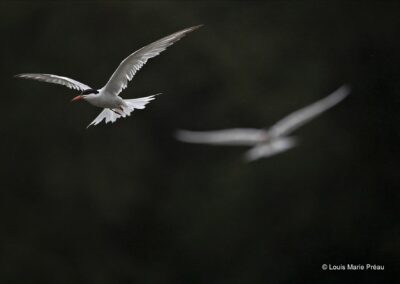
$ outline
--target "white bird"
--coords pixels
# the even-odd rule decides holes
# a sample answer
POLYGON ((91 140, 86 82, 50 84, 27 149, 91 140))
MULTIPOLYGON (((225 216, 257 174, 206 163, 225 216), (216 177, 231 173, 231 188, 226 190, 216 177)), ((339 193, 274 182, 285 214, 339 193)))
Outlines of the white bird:
POLYGON ((350 92, 350 88, 344 85, 326 97, 308 106, 294 112, 283 118, 271 127, 267 129, 239 128, 210 131, 198 131, 178 130, 175 137, 182 142, 217 145, 244 146, 252 146, 252 148, 245 153, 245 160, 250 161, 265 157, 269 157, 287 150, 297 145, 297 139, 287 135, 314 118, 343 100, 350 92))
POLYGON ((153 100, 155 95, 133 99, 124 100, 119 95, 127 86, 129 81, 133 78, 137 71, 150 59, 158 55, 168 47, 176 42, 189 33, 201 27, 203 25, 198 25, 179 31, 152 43, 134 52, 122 61, 109 80, 101 89, 94 89, 84 84, 69 78, 61 76, 49 74, 40 74, 28 73, 16 75, 17 77, 36 80, 51 83, 63 85, 71 89, 82 91, 81 94, 73 98, 71 101, 84 100, 93 105, 104 109, 88 126, 99 124, 103 119, 106 123, 110 122, 113 123, 119 118, 129 116, 134 109, 144 109, 146 104, 153 100))

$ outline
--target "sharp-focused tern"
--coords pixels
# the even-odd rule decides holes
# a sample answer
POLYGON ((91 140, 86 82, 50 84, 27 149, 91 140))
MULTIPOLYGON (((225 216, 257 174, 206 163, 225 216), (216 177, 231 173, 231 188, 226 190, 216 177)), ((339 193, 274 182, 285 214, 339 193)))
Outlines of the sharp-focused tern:
POLYGON ((113 123, 119 118, 129 116, 134 109, 144 109, 146 104, 153 100, 155 95, 133 99, 124 100, 119 95, 127 86, 129 81, 133 78, 137 71, 150 59, 158 55, 168 47, 176 42, 189 33, 201 27, 203 25, 198 25, 179 31, 152 43, 134 52, 122 61, 110 78, 106 85, 100 89, 94 89, 84 84, 69 78, 61 76, 49 74, 42 74, 28 73, 16 75, 17 77, 36 80, 51 83, 63 85, 71 89, 81 91, 81 94, 73 98, 71 101, 84 100, 92 105, 105 109, 87 126, 99 124, 104 119, 106 123, 110 122, 113 123))
POLYGON ((245 153, 245 159, 249 162, 260 158, 269 157, 287 150, 297 145, 297 139, 287 135, 317 116, 342 101, 350 92, 350 88, 344 85, 326 97, 308 106, 294 112, 283 118, 271 127, 267 129, 240 128, 210 131, 198 131, 178 130, 175 137, 182 142, 217 145, 246 146, 253 146, 250 150, 245 153))

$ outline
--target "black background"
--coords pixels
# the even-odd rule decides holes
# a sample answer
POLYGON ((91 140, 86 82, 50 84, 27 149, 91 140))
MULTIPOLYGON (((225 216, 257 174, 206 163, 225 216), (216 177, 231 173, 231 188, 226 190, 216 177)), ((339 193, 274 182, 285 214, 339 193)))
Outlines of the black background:
POLYGON ((287 2, 153 2, 41 2, 4 2, 0 3, 1 53, 1 166, 2 182, 0 200, 1 248, 0 283, 339 283, 357 279, 365 281, 395 273, 399 266, 399 134, 400 114, 399 53, 400 5, 395 3, 287 2), (162 92, 145 110, 135 111, 130 118, 85 129, 100 111, 85 103, 69 103, 75 92, 64 87, 12 78, 14 74, 30 72, 58 74, 74 78, 96 88, 102 87, 122 59, 135 50, 173 32, 198 24, 204 25, 146 64, 122 94, 124 98, 140 97, 162 92), (248 164, 241 162, 245 149, 183 144, 172 139, 177 128, 204 130, 237 127, 267 127, 287 114, 324 97, 344 83, 350 84, 354 91, 345 101, 295 133, 301 140, 300 146, 278 156, 248 164), (385 264, 385 272, 347 272, 321 271, 323 264, 385 264))

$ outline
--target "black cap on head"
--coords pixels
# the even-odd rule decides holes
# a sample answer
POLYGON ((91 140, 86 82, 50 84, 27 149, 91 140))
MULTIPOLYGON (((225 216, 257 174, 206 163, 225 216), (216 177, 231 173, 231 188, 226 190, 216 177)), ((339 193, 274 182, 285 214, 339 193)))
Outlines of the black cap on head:
POLYGON ((93 89, 88 89, 83 91, 82 91, 81 95, 95 94, 99 93, 97 90, 93 89))

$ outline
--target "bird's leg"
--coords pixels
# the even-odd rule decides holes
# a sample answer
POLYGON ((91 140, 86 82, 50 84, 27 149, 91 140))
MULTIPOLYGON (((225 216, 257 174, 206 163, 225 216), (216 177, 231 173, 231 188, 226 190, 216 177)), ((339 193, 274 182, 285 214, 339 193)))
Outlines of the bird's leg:
POLYGON ((122 109, 123 108, 114 108, 116 109, 111 109, 113 112, 121 116, 124 116, 125 114, 122 109))
POLYGON ((126 115, 125 111, 121 105, 118 109, 123 117, 127 116, 126 115))
POLYGON ((110 109, 110 110, 119 115, 121 114, 119 113, 115 110, 114 109, 110 109))

